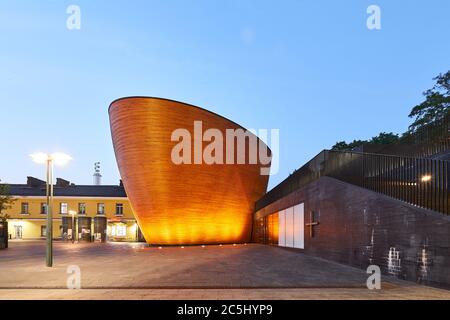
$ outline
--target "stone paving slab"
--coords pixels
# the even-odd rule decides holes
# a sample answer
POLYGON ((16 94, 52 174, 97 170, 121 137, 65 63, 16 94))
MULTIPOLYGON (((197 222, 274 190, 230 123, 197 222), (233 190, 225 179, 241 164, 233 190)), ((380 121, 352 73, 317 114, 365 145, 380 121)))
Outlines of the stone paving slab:
POLYGON ((237 300, 359 300, 450 300, 450 291, 414 285, 410 287, 399 287, 392 289, 373 290, 353 288, 296 288, 246 289, 121 289, 117 290, 107 289, 83 289, 79 290, 57 289, 0 289, 0 300, 13 300, 17 299, 34 300, 40 299, 53 300, 237 300))
POLYGON ((54 268, 45 268, 45 241, 12 241, 8 250, 0 251, 0 299, 18 298, 25 299, 239 299, 428 299, 450 299, 449 291, 426 287, 388 277, 382 277, 382 290, 370 291, 365 286, 367 274, 362 270, 306 255, 298 251, 255 244, 241 245, 179 247, 164 247, 160 249, 136 243, 83 243, 75 244, 60 242, 54 243, 54 268), (67 290, 66 283, 68 275, 66 272, 69 265, 78 265, 81 270, 81 290, 67 290))
POLYGON ((47 268, 44 263, 45 241, 10 242, 10 249, 0 252, 0 288, 66 288, 68 274, 66 273, 68 265, 76 265, 80 267, 82 288, 247 288, 296 287, 365 287, 367 276, 365 271, 306 255, 299 252, 276 247, 255 244, 241 245, 168 247, 148 247, 142 244, 120 243, 83 243, 75 244, 60 242, 54 243, 54 268, 47 268))

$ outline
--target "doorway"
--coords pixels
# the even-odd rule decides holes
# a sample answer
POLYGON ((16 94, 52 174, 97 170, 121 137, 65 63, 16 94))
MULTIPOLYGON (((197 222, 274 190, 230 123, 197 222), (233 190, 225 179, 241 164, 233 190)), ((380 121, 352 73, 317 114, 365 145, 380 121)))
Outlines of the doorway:
POLYGON ((304 202, 294 206, 278 212, 278 219, 279 225, 278 230, 278 244, 279 246, 295 248, 304 249, 304 202))
POLYGON ((22 239, 22 226, 20 226, 16 225, 15 227, 14 225, 15 231, 15 239, 22 239))

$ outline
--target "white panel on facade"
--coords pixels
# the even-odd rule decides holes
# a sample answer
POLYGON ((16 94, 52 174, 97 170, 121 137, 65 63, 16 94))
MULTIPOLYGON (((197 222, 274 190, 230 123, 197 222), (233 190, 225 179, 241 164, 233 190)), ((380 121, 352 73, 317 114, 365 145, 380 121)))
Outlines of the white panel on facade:
POLYGON ((293 207, 292 207, 285 209, 285 215, 286 223, 285 227, 286 241, 286 247, 294 247, 294 212, 293 207))
POLYGON ((304 203, 302 203, 295 206, 294 207, 294 247, 297 248, 304 249, 304 203))
POLYGON ((279 221, 279 234, 278 245, 281 246, 285 246, 285 211, 283 210, 278 213, 279 221))

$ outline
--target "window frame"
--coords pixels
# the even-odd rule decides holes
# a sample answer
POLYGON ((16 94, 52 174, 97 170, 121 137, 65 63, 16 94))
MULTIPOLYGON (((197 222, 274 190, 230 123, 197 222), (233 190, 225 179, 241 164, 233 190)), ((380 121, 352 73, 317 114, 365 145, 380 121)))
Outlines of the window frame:
POLYGON ((115 212, 115 216, 123 216, 124 214, 124 208, 123 203, 116 203, 115 212), (117 210, 119 209, 120 207, 120 210, 117 210), (119 212, 120 211, 120 214, 119 212))
POLYGON ((41 202, 40 207, 40 214, 45 215, 47 214, 47 203, 45 202, 41 202))
POLYGON ((127 227, 126 225, 122 225, 118 224, 119 225, 115 225, 111 226, 111 236, 114 237, 119 237, 126 238, 127 236, 127 227), (120 233, 119 231, 120 229, 120 233))
POLYGON ((100 202, 102 203, 97 203, 97 215, 105 215, 105 203, 104 203, 100 202), (100 207, 101 205, 103 209, 101 213, 99 209, 100 207))
POLYGON ((78 205, 78 214, 81 215, 86 215, 87 211, 87 206, 85 202, 79 202, 78 205), (83 213, 81 210, 82 206, 84 208, 83 213))
POLYGON ((63 214, 68 214, 69 209, 68 207, 68 203, 66 202, 60 202, 60 210, 59 210, 60 212, 58 213, 63 214), (63 212, 62 207, 63 209, 63 204, 65 204, 65 212, 63 212))
POLYGON ((29 202, 21 202, 21 210, 20 214, 23 215, 29 215, 29 202), (23 209, 26 208, 26 210, 23 209))

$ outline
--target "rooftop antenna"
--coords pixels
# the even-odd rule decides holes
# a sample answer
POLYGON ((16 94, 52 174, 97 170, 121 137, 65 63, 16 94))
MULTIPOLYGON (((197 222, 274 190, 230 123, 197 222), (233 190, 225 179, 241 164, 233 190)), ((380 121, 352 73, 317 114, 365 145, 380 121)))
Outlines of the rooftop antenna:
POLYGON ((101 185, 101 179, 102 175, 100 173, 100 162, 95 162, 94 165, 93 183, 95 185, 101 185))

